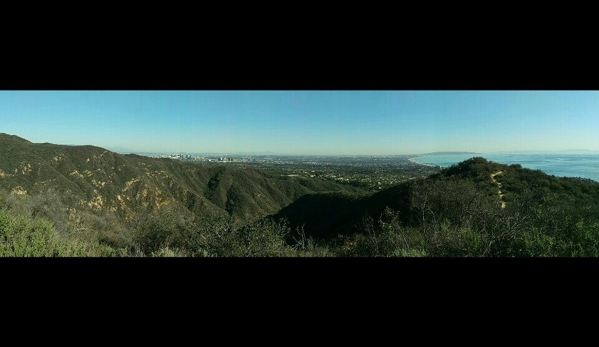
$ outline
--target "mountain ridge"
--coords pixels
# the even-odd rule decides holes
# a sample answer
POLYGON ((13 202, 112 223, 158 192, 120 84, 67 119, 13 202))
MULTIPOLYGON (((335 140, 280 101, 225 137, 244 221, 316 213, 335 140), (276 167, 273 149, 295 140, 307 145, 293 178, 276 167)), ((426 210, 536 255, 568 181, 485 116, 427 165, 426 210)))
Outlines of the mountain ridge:
MULTIPOLYGON (((256 222, 267 224, 267 220, 288 221, 292 239, 300 237, 299 230, 303 230, 305 236, 328 242, 369 233, 376 239, 375 230, 385 230, 384 215, 395 214, 395 231, 399 236, 408 231, 417 239, 422 234, 452 229, 459 240, 461 230, 487 237, 492 229, 499 241, 504 228, 518 228, 525 231, 540 225, 554 237, 559 237, 559 230, 577 231, 578 223, 594 223, 599 212, 599 184, 593 180, 550 176, 539 170, 526 169, 517 164, 505 165, 475 157, 443 169, 425 178, 413 179, 371 194, 358 188, 316 178, 281 176, 250 168, 204 165, 165 158, 152 158, 131 154, 121 155, 96 146, 70 146, 45 143, 35 144, 16 136, 0 135, 0 201, 8 194, 8 200, 41 196, 33 212, 46 209, 54 210, 54 223, 74 223, 77 230, 85 230, 77 221, 85 214, 100 217, 87 219, 101 226, 109 216, 123 224, 122 231, 132 226, 126 222, 142 223, 143 232, 153 233, 152 224, 143 224, 144 220, 165 221, 177 227, 180 220, 218 216, 231 217, 238 229, 256 222), (380 221, 379 229, 372 226, 380 221)), ((109 236, 113 244, 120 244, 119 236, 109 236)), ((188 229, 197 232, 193 223, 188 229)))
POLYGON ((353 192, 362 192, 359 188, 347 186, 332 182, 291 177, 275 177, 251 168, 244 169, 221 166, 215 167, 177 161, 166 158, 150 158, 132 154, 123 155, 95 146, 88 145, 80 146, 57 145, 46 143, 35 144, 16 136, 0 134, 0 187, 12 194, 27 195, 37 194, 50 190, 56 191, 68 205, 78 209, 129 215, 144 209, 150 211, 170 205, 180 212, 198 215, 228 214, 237 217, 241 223, 246 223, 277 211, 305 194, 329 190, 345 190, 353 192))

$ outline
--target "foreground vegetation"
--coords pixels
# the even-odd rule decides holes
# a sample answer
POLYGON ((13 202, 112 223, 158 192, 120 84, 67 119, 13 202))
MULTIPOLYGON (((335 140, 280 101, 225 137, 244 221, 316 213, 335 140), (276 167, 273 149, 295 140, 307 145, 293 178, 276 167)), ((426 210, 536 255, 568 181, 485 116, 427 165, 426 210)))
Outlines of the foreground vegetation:
MULTIPOLYGON (((0 256, 33 257, 67 256, 100 257, 316 257, 599 257, 599 184, 589 180, 558 178, 546 175, 539 171, 523 169, 517 165, 507 166, 488 162, 482 158, 475 158, 443 170, 425 179, 407 182, 386 191, 364 197, 326 196, 325 203, 330 205, 332 201, 343 201, 334 213, 327 212, 317 216, 316 222, 329 226, 329 234, 315 226, 280 215, 272 216, 247 224, 238 224, 234 216, 226 213, 200 216, 167 207, 151 211, 140 209, 125 218, 109 214, 99 215, 91 211, 72 214, 57 192, 49 191, 35 195, 17 195, 0 192, 0 256), (504 209, 490 174, 500 171, 504 174, 495 176, 502 184, 506 204, 504 209)), ((309 213, 305 206, 300 209, 292 206, 288 209, 298 215, 309 213)), ((320 200, 311 198, 310 203, 316 204, 320 200)), ((323 209, 325 205, 317 205, 315 209, 323 209)))
POLYGON ((165 209, 155 213, 142 213, 123 225, 116 220, 109 220, 89 214, 68 223, 60 219, 52 221, 53 217, 57 217, 61 208, 50 204, 48 198, 17 197, 4 195, 4 205, 0 210, 0 257, 9 257, 152 257, 263 257, 326 256, 332 255, 327 248, 319 247, 310 239, 297 240, 297 244, 288 244, 287 237, 291 234, 288 223, 267 219, 241 227, 236 228, 234 218, 226 215, 203 218, 189 218, 165 209))

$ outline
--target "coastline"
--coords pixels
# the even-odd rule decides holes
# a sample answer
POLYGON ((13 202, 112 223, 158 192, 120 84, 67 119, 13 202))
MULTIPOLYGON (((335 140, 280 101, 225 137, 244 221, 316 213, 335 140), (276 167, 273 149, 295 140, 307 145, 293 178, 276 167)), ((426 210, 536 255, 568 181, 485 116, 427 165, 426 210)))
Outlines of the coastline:
POLYGON ((420 158, 418 157, 411 157, 413 158, 409 158, 408 160, 413 163, 419 165, 427 166, 429 167, 440 168, 440 166, 436 165, 421 163, 417 161, 416 162, 416 158, 420 158))

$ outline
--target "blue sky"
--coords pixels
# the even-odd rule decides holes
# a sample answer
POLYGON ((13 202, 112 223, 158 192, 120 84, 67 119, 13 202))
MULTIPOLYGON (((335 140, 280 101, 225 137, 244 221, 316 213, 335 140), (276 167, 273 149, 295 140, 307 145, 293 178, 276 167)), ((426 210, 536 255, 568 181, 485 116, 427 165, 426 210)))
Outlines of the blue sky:
POLYGON ((226 153, 267 151, 280 154, 354 155, 371 154, 418 154, 437 151, 469 151, 485 153, 500 151, 587 149, 599 151, 599 91, 0 91, 0 132, 19 136, 31 141, 78 145, 90 144, 118 151, 147 152, 226 153))

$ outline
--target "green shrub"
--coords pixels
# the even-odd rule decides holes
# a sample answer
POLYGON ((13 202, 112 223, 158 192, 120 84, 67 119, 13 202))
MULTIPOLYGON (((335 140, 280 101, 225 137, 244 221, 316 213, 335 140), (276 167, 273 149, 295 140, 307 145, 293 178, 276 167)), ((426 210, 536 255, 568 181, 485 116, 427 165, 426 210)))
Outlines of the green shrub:
POLYGON ((289 256, 295 255, 295 250, 286 243, 286 237, 290 231, 289 224, 285 221, 281 221, 277 222, 271 219, 262 220, 238 229, 233 228, 234 222, 232 217, 224 216, 210 219, 205 219, 200 223, 192 236, 191 250, 194 255, 201 256, 234 257, 266 257, 289 256))
POLYGON ((50 222, 42 219, 32 219, 24 216, 16 217, 0 212, 0 256, 7 257, 48 257, 58 255, 59 246, 53 235, 54 231, 50 222))
POLYGON ((144 254, 149 255, 158 251, 163 247, 184 248, 188 247, 188 241, 192 226, 190 221, 179 215, 166 211, 144 214, 138 217, 135 222, 135 232, 132 238, 132 243, 139 246, 141 250, 144 254))
POLYGON ((576 257, 599 257, 599 223, 590 224, 580 221, 575 225, 574 234, 574 239, 571 245, 570 255, 576 257))

